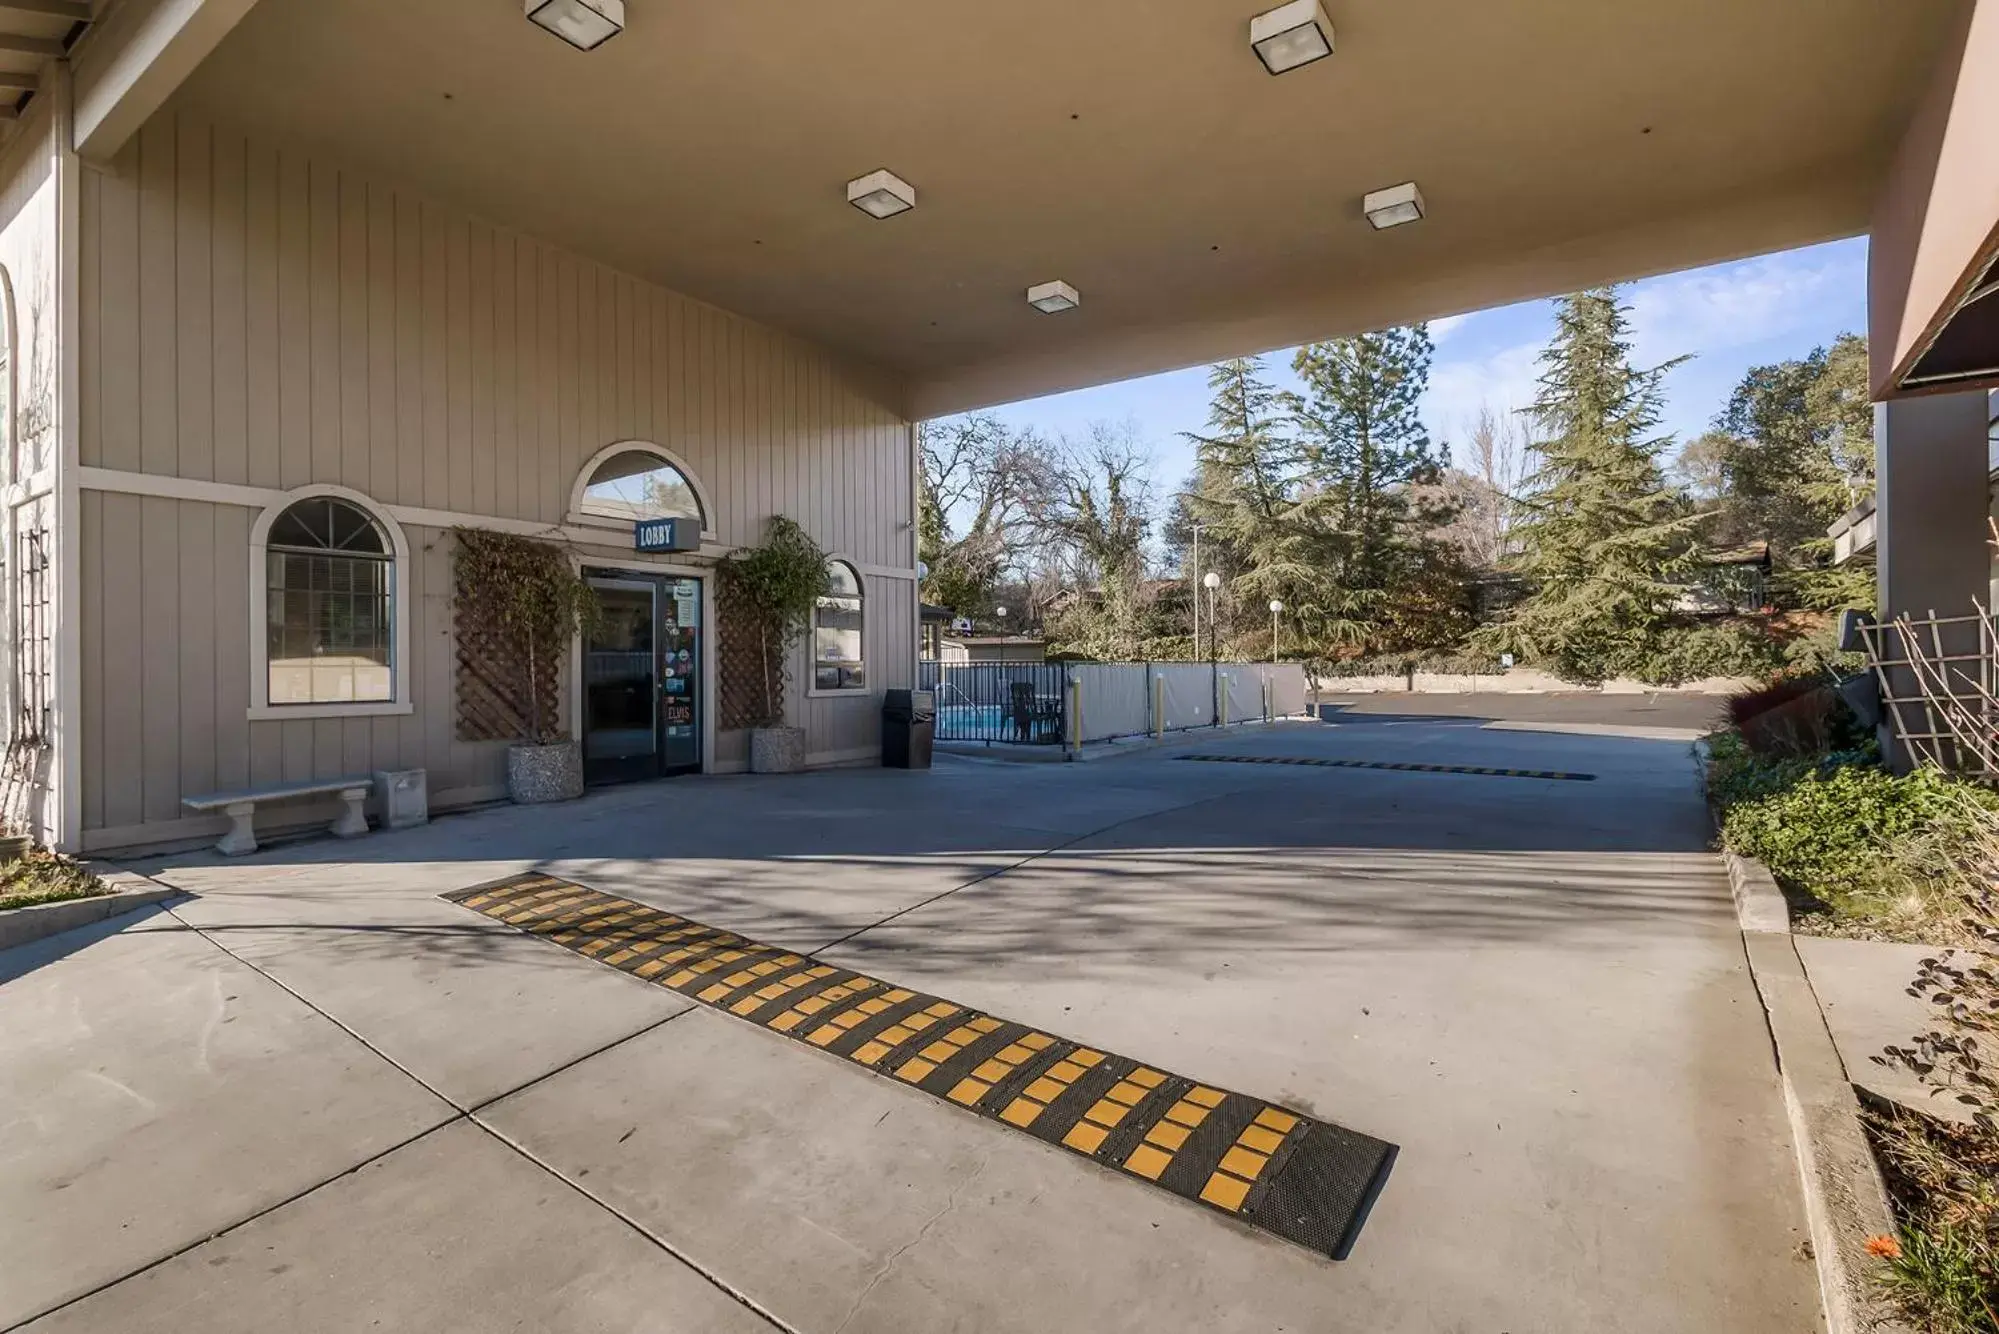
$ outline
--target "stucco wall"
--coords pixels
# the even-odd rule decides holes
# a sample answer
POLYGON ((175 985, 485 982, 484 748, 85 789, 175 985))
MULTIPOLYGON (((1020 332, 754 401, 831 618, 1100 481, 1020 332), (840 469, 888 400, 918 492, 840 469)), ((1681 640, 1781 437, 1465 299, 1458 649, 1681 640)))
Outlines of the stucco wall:
MULTIPOLYGON (((81 198, 83 552, 86 842, 99 846, 202 832, 210 823, 181 819, 180 796, 254 781, 425 766, 433 794, 489 795, 502 774, 502 748, 454 740, 447 525, 481 517, 562 525, 579 468, 617 440, 653 441, 684 460, 714 502, 709 524, 720 545, 755 541, 767 515, 786 512, 864 572, 872 691, 858 698, 795 698, 811 752, 825 762, 857 758, 877 742, 879 689, 910 683, 915 661, 910 431, 892 386, 801 342, 386 184, 231 129, 168 114, 153 121, 107 172, 86 171, 81 198), (410 660, 414 713, 407 717, 249 721, 249 540, 260 502, 309 482, 347 486, 398 512, 412 551, 410 660)), ((587 558, 611 563, 622 539, 609 534, 587 558)), ((725 767, 743 747, 725 734, 715 752, 725 767)))

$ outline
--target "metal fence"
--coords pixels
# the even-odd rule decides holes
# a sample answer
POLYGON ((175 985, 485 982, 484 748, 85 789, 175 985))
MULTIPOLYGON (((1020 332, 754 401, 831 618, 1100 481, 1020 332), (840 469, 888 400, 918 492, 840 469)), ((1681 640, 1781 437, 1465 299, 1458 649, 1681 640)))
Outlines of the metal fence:
POLYGON ((934 692, 937 710, 935 739, 942 741, 972 741, 994 743, 1060 745, 1066 734, 1066 676, 1062 663, 963 663, 926 661, 919 664, 918 689, 934 692))
POLYGON ((1307 709, 1307 680, 1298 664, 1008 663, 959 663, 926 661, 919 664, 919 688, 936 694, 936 740, 1013 744, 1068 745, 1304 714, 1307 709))

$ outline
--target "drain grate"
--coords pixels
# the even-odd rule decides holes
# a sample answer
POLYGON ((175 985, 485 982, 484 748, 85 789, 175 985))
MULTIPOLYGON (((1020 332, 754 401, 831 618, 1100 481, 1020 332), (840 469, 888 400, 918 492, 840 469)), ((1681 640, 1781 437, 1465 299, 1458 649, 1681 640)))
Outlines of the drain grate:
POLYGON ((449 901, 906 1085, 1337 1260, 1346 1258, 1397 1154, 1396 1146, 1247 1095, 1208 1085, 1135 1060, 977 1010, 549 876, 529 874, 445 895, 449 901))
POLYGON ((1587 773, 1453 765, 1287 756, 1258 756, 1201 753, 1181 755, 1178 759, 1198 762, 1284 765, 1424 773, 1470 775, 1587 782, 1596 780, 1596 775, 1587 773))

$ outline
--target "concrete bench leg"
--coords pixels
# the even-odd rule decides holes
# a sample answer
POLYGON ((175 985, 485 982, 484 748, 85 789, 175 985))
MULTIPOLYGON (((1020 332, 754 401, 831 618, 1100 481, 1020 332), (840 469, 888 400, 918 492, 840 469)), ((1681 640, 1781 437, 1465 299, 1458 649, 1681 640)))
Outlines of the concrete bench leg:
POLYGON ((258 846, 253 829, 254 802, 243 802, 225 806, 224 813, 230 818, 231 826, 228 832, 216 845, 218 851, 227 856, 247 855, 256 851, 258 846))
POLYGON ((350 838, 366 835, 369 831, 363 805, 369 789, 363 787, 344 789, 340 794, 343 805, 342 814, 330 825, 330 832, 339 837, 350 838))

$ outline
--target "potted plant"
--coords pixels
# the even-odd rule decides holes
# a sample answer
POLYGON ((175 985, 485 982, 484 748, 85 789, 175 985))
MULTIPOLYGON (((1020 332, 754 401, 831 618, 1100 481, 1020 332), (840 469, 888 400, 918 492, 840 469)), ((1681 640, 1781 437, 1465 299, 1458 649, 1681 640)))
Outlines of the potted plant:
POLYGON ((457 528, 454 558, 457 592, 465 622, 483 627, 495 641, 507 647, 514 671, 512 703, 521 732, 509 749, 507 767, 508 794, 515 803, 528 804, 568 800, 583 795, 581 748, 542 707, 543 674, 553 671, 572 639, 595 622, 598 612, 595 594, 574 568, 565 550, 552 544, 489 530, 457 528))
POLYGON ((790 772, 803 768, 805 753, 804 729, 785 725, 789 652, 804 633, 818 600, 828 588, 827 555, 795 521, 781 515, 770 518, 762 544, 738 550, 721 563, 718 573, 725 614, 732 618, 737 632, 752 637, 758 650, 760 706, 750 720, 750 766, 752 773, 790 772))

